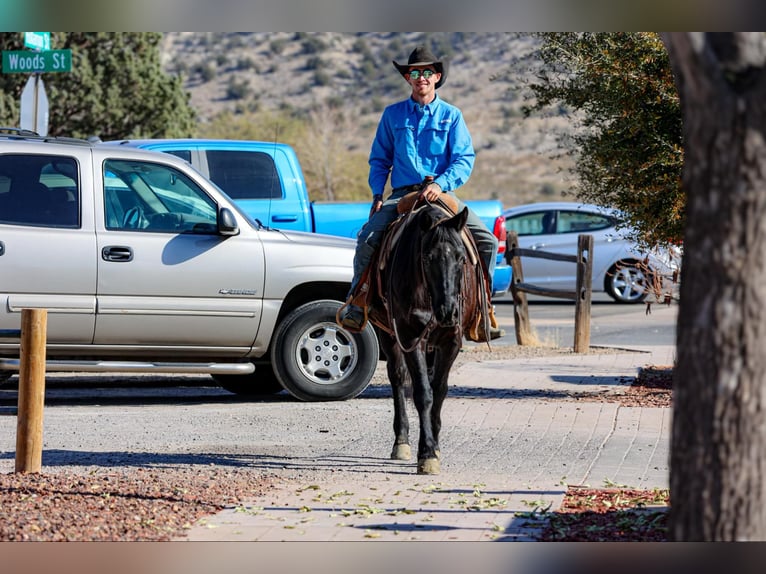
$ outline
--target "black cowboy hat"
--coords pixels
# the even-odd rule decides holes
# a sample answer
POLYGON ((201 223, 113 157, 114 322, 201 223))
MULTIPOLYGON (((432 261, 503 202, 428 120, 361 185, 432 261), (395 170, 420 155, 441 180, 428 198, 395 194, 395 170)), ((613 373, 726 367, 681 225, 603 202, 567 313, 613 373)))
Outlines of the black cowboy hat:
POLYGON ((403 77, 408 73, 410 67, 419 66, 425 66, 432 65, 441 76, 440 80, 435 85, 436 90, 445 82, 447 74, 447 63, 438 60, 428 48, 424 45, 420 45, 415 48, 409 56, 407 64, 400 64, 395 61, 392 62, 403 77))

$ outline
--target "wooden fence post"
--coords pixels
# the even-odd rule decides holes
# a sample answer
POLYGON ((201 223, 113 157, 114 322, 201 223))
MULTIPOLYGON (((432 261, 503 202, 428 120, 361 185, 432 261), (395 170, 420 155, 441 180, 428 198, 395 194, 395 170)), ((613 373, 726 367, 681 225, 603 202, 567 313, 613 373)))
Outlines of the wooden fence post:
POLYGON ((537 338, 532 331, 530 324, 526 293, 516 288, 516 285, 524 282, 523 272, 520 257, 513 255, 513 250, 518 248, 518 237, 516 231, 508 231, 506 238, 506 257, 512 268, 513 280, 511 286, 511 292, 514 304, 514 319, 517 345, 535 345, 538 343, 537 338))
POLYGON ((592 287, 592 265, 593 235, 578 235, 578 245, 576 277, 575 320, 574 352, 579 353, 589 352, 590 344, 590 334, 592 287))
POLYGON ((46 356, 47 322, 47 309, 22 309, 21 324, 20 359, 15 470, 15 472, 40 472, 42 464, 43 409, 44 405, 46 356))

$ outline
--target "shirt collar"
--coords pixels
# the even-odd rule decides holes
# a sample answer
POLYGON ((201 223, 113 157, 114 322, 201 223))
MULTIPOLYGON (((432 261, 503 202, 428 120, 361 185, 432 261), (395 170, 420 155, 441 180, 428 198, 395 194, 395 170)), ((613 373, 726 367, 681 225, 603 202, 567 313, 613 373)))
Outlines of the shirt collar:
POLYGON ((416 112, 421 111, 427 111, 432 114, 434 109, 436 108, 440 100, 439 99, 438 93, 433 100, 428 104, 422 106, 411 97, 410 98, 411 107, 412 111, 416 112))

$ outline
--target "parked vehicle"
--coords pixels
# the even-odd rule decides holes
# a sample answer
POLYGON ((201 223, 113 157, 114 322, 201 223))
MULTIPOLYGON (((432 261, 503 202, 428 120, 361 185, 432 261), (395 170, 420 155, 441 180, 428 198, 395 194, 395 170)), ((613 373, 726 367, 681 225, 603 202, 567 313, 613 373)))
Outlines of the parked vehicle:
MULTIPOLYGON (((181 139, 139 139, 107 142, 111 144, 161 151, 178 156, 190 163, 206 177, 215 183, 252 218, 269 227, 355 238, 369 216, 370 202, 315 202, 310 201, 302 170, 297 156, 292 147, 283 143, 240 140, 181 139)), ((494 295, 505 294, 510 287, 511 270, 504 257, 506 239, 501 202, 496 200, 480 200, 466 202, 498 238, 499 248, 493 282, 494 295)))
POLYGON ((345 297, 352 275, 354 241, 344 238, 280 230, 259 226, 222 192, 186 162, 172 155, 77 140, 35 137, 28 132, 15 130, 0 136, 0 331, 0 382, 19 369, 20 341, 10 333, 19 328, 23 308, 48 308, 47 369, 53 371, 139 371, 208 373, 226 389, 242 393, 287 391, 304 401, 341 400, 357 396, 368 384, 379 362, 378 339, 372 327, 356 335, 336 326, 335 315, 345 297))
MULTIPOLYGON (((654 250, 650 252, 641 251, 634 243, 626 238, 627 229, 616 229, 620 218, 619 213, 596 205, 567 202, 545 202, 520 205, 503 211, 507 230, 517 232, 519 248, 536 249, 548 252, 572 255, 577 253, 579 234, 593 235, 592 272, 592 291, 605 292, 618 303, 637 303, 645 300, 655 280, 660 278, 671 279, 680 266, 681 259, 679 250, 654 250)), ((522 266, 525 282, 547 288, 574 291, 576 283, 576 266, 572 263, 540 258, 522 257, 522 266)))

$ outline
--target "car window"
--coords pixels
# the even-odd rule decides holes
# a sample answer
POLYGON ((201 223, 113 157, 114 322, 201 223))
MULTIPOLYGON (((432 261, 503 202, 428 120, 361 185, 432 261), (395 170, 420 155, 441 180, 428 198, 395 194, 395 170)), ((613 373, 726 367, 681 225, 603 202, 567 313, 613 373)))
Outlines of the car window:
POLYGON ((80 198, 79 173, 77 161, 70 157, 22 154, 0 154, 0 223, 62 228, 79 228, 79 206, 80 198))
POLYGON ((106 228, 112 230, 123 230, 178 233, 213 233, 217 231, 217 205, 195 182, 173 167, 141 161, 107 160, 103 166, 104 203, 106 228))
POLYGON ((526 213, 513 216, 506 219, 506 230, 516 232, 518 236, 539 235, 549 233, 553 233, 555 228, 555 212, 551 211, 542 211, 538 212, 526 213))
POLYGON ((558 215, 558 224, 557 233, 564 233, 574 232, 579 233, 585 233, 608 228, 613 225, 613 221, 610 217, 606 215, 590 213, 579 211, 560 211, 558 215))
POLYGON ((268 154, 261 152, 230 150, 208 150, 206 154, 209 173, 209 178, 215 183, 231 198, 236 200, 245 199, 282 199, 283 191, 273 158, 268 154))

